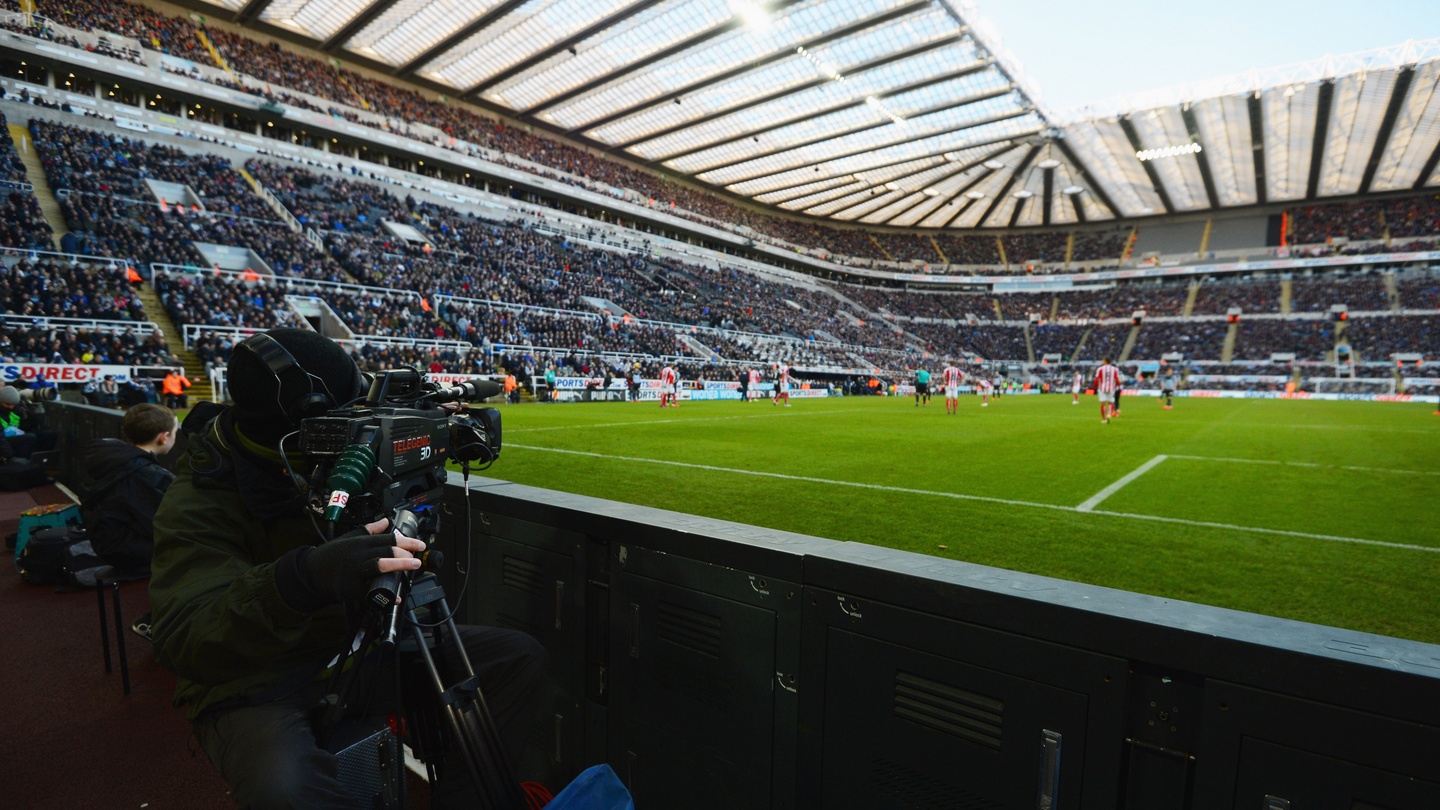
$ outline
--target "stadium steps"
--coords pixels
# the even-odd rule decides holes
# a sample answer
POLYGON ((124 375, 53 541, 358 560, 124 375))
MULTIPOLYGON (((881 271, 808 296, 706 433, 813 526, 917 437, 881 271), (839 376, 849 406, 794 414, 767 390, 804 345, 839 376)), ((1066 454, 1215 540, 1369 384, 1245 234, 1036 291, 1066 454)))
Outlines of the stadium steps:
POLYGON ((1033 364, 1035 361, 1035 353, 1033 345, 1030 323, 1026 323, 1023 327, 1023 332, 1028 358, 1028 362, 1033 364))
POLYGON ((933 247, 940 259, 942 264, 949 264, 948 258, 943 251, 934 236, 928 236, 929 239, 933 247))
POLYGON ((1049 312, 1048 321, 1051 322, 1055 321, 1058 317, 1058 312, 1060 303, 1058 295, 1054 295, 1052 298, 1052 305, 1049 312))
POLYGON ((1391 312, 1400 312, 1403 306, 1395 274, 1391 271, 1383 274, 1386 292, 1389 302, 1391 312))
POLYGON ((1094 327, 1087 327, 1071 353, 1070 356, 1072 362, 1078 360, 1085 345, 1092 332, 1094 327))
POLYGON ((875 246, 888 261, 895 261, 891 255, 875 237, 875 236, 867 232, 866 236, 875 246))
POLYGON ((236 72, 231 68, 215 46, 202 27, 197 27, 197 36, 214 61, 215 65, 233 75, 236 72))
POLYGON ((1206 254, 1213 230, 1214 222, 1213 217, 1207 219, 1202 234, 1197 253, 1197 257, 1202 257, 1206 254))
POLYGON ((1196 302, 1200 288, 1198 282, 1191 282, 1188 287, 1186 300, 1182 312, 1182 316, 1188 318, 1193 314, 1195 302, 1196 302))
POLYGON ((1119 356, 1117 363, 1127 362, 1137 340, 1142 326, 1137 324, 1131 327, 1119 356))
POLYGON ((1001 265, 1007 268, 1009 264, 1002 237, 996 236, 997 249, 1001 265))
POLYGON ((1064 267, 1068 272, 1072 261, 1075 243, 1075 235, 1073 231, 1067 235, 1065 258, 1065 263, 1064 267))
POLYGON ((1230 363, 1233 357, 1238 335, 1238 322, 1232 322, 1227 325, 1227 330, 1222 349, 1221 363, 1230 363))
POLYGON ((373 111, 373 106, 363 96, 345 77, 342 72, 337 70, 335 74, 339 79, 341 83, 345 85, 360 103, 362 108, 367 111, 373 111))
MULTIPOLYGON (((296 217, 287 209, 273 193, 268 193, 264 186, 243 165, 234 165, 233 167, 254 191, 261 198, 271 207, 292 230, 298 233, 302 231, 303 227, 296 217)), ((321 246, 316 247, 324 252, 321 246)))
POLYGON ((1292 310, 1293 281, 1287 278, 1281 280, 1280 297, 1280 313, 1283 315, 1289 315, 1292 310))
POLYGON ((49 184, 37 153, 34 148, 32 135, 24 124, 9 123, 9 129, 15 148, 26 169, 27 179, 32 185, 42 214, 53 231, 52 240, 54 247, 58 250, 63 236, 70 231, 59 204, 49 184))
POLYGON ((159 296, 155 291, 151 283, 147 281, 136 288, 136 292, 144 307, 147 318, 157 324, 163 332, 170 352, 181 360, 186 376, 193 383, 188 392, 191 404, 201 401, 213 400, 214 394, 210 381, 209 374, 200 358, 184 346, 183 332, 177 328, 167 313, 159 296))

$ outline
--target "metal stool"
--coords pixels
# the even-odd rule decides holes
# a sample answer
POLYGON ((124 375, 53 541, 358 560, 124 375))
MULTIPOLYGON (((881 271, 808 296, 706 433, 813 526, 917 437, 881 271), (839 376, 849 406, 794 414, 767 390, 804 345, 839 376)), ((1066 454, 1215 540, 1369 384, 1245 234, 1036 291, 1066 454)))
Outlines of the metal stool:
POLYGON ((123 583, 148 578, 149 574, 122 574, 111 567, 103 570, 96 576, 96 591, 105 671, 108 675, 113 671, 112 666, 105 592, 110 590, 113 607, 117 651, 122 678, 123 693, 128 696, 131 691, 125 635, 125 629, 120 598, 120 587, 123 583))

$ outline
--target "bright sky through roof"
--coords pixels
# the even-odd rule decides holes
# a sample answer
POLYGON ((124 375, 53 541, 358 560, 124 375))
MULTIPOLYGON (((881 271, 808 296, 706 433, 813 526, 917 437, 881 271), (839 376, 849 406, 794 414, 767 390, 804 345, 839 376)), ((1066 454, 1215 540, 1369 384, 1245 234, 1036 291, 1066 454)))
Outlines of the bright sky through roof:
POLYGON ((1400 44, 1405 41, 1440 37, 1440 0, 1270 0, 1166 0, 1142 3, 1129 0, 974 0, 981 15, 992 23, 1006 48, 1014 55, 1049 110, 1060 111, 1126 94, 1263 68, 1316 60, 1328 54, 1343 54, 1400 44))

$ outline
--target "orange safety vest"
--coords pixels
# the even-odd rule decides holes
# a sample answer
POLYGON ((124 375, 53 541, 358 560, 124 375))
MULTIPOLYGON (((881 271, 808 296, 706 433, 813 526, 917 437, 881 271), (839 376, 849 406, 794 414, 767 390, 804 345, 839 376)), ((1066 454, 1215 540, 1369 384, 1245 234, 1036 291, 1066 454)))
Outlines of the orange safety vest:
POLYGON ((183 394, 183 389, 190 387, 191 383, 183 374, 170 374, 165 377, 162 383, 162 393, 166 395, 174 395, 178 396, 183 394))
POLYGON ((504 382, 504 389, 507 394, 515 390, 519 386, 513 374, 511 375, 507 375, 504 382))

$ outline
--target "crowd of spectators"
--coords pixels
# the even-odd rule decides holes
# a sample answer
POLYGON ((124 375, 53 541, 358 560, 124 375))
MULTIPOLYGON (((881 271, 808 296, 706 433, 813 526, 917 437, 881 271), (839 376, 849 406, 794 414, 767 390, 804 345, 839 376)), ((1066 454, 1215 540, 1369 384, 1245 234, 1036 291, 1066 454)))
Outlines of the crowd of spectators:
POLYGON ((1246 319, 1241 317, 1232 356, 1244 360, 1263 360, 1275 353, 1293 353, 1298 360, 1316 361, 1325 359, 1327 353, 1334 350, 1334 334, 1333 323, 1324 319, 1295 320, 1289 319, 1246 319))
POLYGON ((996 237, 988 235, 962 235, 945 233, 935 235, 935 239, 950 264, 961 265, 975 265, 986 266, 998 270, 1002 263, 996 237))
POLYGON ((1291 312, 1326 312, 1333 304, 1345 304, 1350 311, 1386 311, 1391 308, 1384 277, 1379 274, 1366 274, 1352 277, 1337 276, 1333 275, 1292 281, 1291 312))
POLYGON ((1223 321, 1181 321, 1159 322, 1147 321, 1142 325, 1127 360, 1159 360, 1167 353, 1178 353, 1187 358, 1216 359, 1221 357, 1228 324, 1223 321))
MULTIPOLYGON (((206 29, 218 52, 232 69, 275 85, 265 91, 276 98, 318 110, 317 104, 283 93, 286 87, 379 115, 383 123, 331 106, 323 111, 413 137, 412 123, 424 123, 444 133, 430 141, 540 174, 601 190, 624 189, 675 215, 751 232, 758 237, 821 249, 842 259, 941 262, 929 237, 827 226, 754 211, 710 193, 644 172, 632 166, 519 129, 455 105, 339 67, 323 59, 220 30, 206 29)), ((1304 244, 1342 236, 1352 239, 1376 239, 1387 231, 1395 238, 1440 233, 1440 208, 1433 195, 1394 201, 1303 206, 1291 210, 1293 242, 1304 244)), ((145 47, 203 63, 213 62, 190 19, 165 16, 123 0, 44 0, 39 12, 65 25, 86 30, 115 32, 139 40, 145 47)), ((936 236, 948 263, 996 268, 1001 260, 995 236, 936 236)), ((1006 255, 1013 265, 1037 259, 1054 265, 1065 257, 1064 234, 1030 234, 1005 237, 1006 255)), ((1073 261, 1118 258, 1129 232, 1117 230, 1076 232, 1073 261)), ((5 0, 3 5, 18 11, 16 0, 5 0)))
POLYGON ((1375 204, 1380 206, 1386 229, 1391 239, 1434 236, 1440 233, 1440 196, 1432 192, 1426 195, 1379 201, 1375 204))
POLYGON ((83 264, 43 260, 21 260, 9 265, 0 265, 0 314, 23 316, 35 318, 59 317, 84 319, 146 321, 143 305, 128 285, 124 268, 118 267, 101 270, 83 264))
POLYGON ((0 246, 51 249, 53 232, 43 215, 33 191, 27 191, 23 185, 29 183, 25 166, 16 151, 5 117, 0 113, 0 178, 8 185, 0 185, 4 198, 0 203, 0 246))
POLYGON ((1056 232, 1008 235, 1001 238, 1007 261, 1012 265, 1034 262, 1049 264, 1057 264, 1065 262, 1069 234, 1056 232))
POLYGON ((1065 358, 1071 357, 1087 327, 1072 325, 1045 324, 1034 326, 1031 331, 1031 339, 1037 362, 1049 354, 1058 354, 1065 358))
POLYGON ((1440 309, 1440 276, 1429 275, 1398 279, 1397 285, 1402 307, 1409 309, 1440 309))
POLYGON ((1359 353, 1361 360, 1387 360, 1392 353, 1417 353, 1428 359, 1440 359, 1440 315, 1422 315, 1417 316, 1383 317, 1362 317, 1350 319, 1347 323, 1345 335, 1353 351, 1359 353))
POLYGON ((169 316, 178 328, 189 324, 264 329, 285 326, 298 326, 298 316, 285 304, 283 290, 278 286, 245 281, 236 276, 211 274, 203 271, 181 274, 162 272, 154 273, 151 282, 169 316))
POLYGON ((1337 203, 1300 206, 1288 210, 1290 222, 1290 243, 1299 245, 1327 243, 1334 239, 1339 238, 1355 241, 1377 239, 1383 237, 1383 227, 1380 206, 1371 202, 1337 203))
POLYGON ((39 319, 28 325, 9 322, 0 327, 0 360, 7 362, 21 362, 147 366, 171 365, 175 360, 162 334, 157 331, 142 336, 132 328, 105 330, 79 327, 72 325, 61 326, 46 320, 39 319))
POLYGON ((1280 309, 1280 290, 1277 282, 1264 280, 1227 282, 1208 279, 1201 283, 1197 292, 1192 314, 1226 314, 1231 307, 1238 308, 1244 313, 1256 314, 1263 313, 1278 313, 1280 309))
POLYGON ((1108 260, 1118 263, 1120 259, 1130 235, 1130 229, 1112 229, 1093 231, 1075 231, 1074 236, 1074 245, 1071 258, 1071 262, 1082 262, 1108 260))
MULTIPOLYGON (((42 167, 54 189, 149 200, 155 197, 145 182, 151 180, 188 186, 200 199, 202 208, 207 213, 264 220, 274 220, 275 212, 254 193, 226 159, 215 155, 190 153, 173 147, 141 141, 93 130, 36 119, 31 119, 30 130, 37 146, 43 145, 42 167)), ((181 206, 183 200, 162 200, 168 204, 181 206)))
POLYGON ((381 224, 385 220, 405 222, 409 220, 415 206, 413 198, 403 202, 381 187, 361 180, 338 179, 297 166, 287 166, 256 159, 246 161, 246 169, 266 188, 275 194, 288 211, 304 226, 322 231, 331 230, 371 234, 384 233, 381 224))

